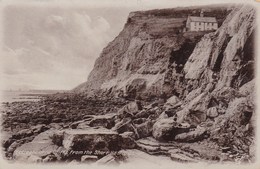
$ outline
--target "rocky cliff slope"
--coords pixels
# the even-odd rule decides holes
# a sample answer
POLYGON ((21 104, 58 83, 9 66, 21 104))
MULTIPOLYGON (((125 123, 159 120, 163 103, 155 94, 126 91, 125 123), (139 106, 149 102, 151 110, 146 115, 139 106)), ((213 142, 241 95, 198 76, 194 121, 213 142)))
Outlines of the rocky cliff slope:
POLYGON ((185 84, 178 84, 173 81, 182 82, 184 79, 178 80, 176 77, 180 78, 184 76, 183 67, 192 53, 195 46, 206 32, 183 32, 188 15, 193 15, 198 16, 202 8, 205 12, 205 16, 216 16, 220 26, 227 15, 233 7, 229 7, 210 7, 206 7, 182 8, 146 11, 130 13, 124 28, 120 33, 102 52, 99 58, 97 59, 93 70, 90 74, 87 82, 77 87, 74 91, 90 93, 93 92, 95 93, 100 92, 103 94, 122 95, 129 97, 134 97, 138 94, 145 98, 160 95, 163 91, 171 95, 175 92, 179 93, 183 91, 185 84))

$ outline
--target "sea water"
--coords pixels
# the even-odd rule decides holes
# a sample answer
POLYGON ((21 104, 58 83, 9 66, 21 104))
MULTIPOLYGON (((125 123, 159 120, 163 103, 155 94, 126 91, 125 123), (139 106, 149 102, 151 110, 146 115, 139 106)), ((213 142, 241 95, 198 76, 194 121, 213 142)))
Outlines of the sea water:
POLYGON ((47 94, 51 94, 59 92, 60 91, 51 90, 53 91, 47 90, 31 90, 29 91, 0 91, 0 101, 1 103, 5 102, 9 102, 9 103, 13 102, 30 101, 39 101, 43 96, 43 95, 47 94))

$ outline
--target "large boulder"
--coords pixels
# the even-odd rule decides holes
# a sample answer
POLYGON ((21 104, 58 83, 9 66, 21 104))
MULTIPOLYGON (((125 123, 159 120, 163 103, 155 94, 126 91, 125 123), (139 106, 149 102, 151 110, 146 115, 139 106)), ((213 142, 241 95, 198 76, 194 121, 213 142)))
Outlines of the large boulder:
POLYGON ((189 112, 191 112, 186 116, 185 121, 194 126, 196 126, 202 123, 203 122, 205 122, 207 117, 206 112, 200 111, 194 111, 190 110, 189 112))
POLYGON ((22 140, 19 140, 12 142, 10 146, 7 148, 6 155, 8 157, 12 157, 14 152, 17 148, 18 147, 22 145, 23 143, 23 141, 22 140))
POLYGON ((50 154, 56 154, 60 151, 58 151, 59 146, 55 145, 52 141, 52 135, 58 131, 52 130, 48 130, 42 133, 41 133, 37 136, 30 142, 22 145, 15 150, 13 154, 13 158, 17 160, 34 162, 38 162, 43 161, 40 159, 42 159, 50 154))
POLYGON ((101 165, 116 165, 117 163, 114 156, 111 154, 109 154, 103 157, 97 161, 96 160, 96 164, 101 165))
POLYGON ((180 123, 178 123, 177 124, 176 119, 172 118, 167 118, 169 119, 158 119, 153 126, 153 130, 152 134, 155 139, 165 141, 170 140, 174 140, 176 135, 180 134, 181 133, 187 132, 191 129, 190 128, 189 126, 185 126, 180 123))
MULTIPOLYGON (((229 121, 237 125, 237 126, 246 125, 250 122, 255 110, 254 111, 254 107, 250 101, 247 97, 244 97, 236 99, 230 103, 228 108, 226 112, 227 116, 229 119, 229 121)), ((254 118, 253 120, 255 120, 254 118)))
POLYGON ((132 123, 132 119, 130 118, 125 118, 117 122, 113 128, 112 129, 113 131, 117 131, 119 133, 123 133, 129 131, 135 132, 134 131, 134 127, 132 123))
POLYGON ((164 106, 167 108, 174 108, 180 106, 182 103, 180 99, 176 96, 175 95, 171 97, 167 100, 167 101, 164 106))
POLYGON ((199 127, 194 130, 186 133, 183 133, 176 135, 175 140, 181 142, 193 142, 202 140, 208 136, 205 128, 199 127))
POLYGON ((206 112, 207 109, 210 101, 211 100, 211 96, 210 94, 205 92, 206 93, 203 93, 199 95, 189 102, 187 106, 188 109, 194 111, 206 112))
POLYGON ((153 126, 155 122, 154 121, 154 120, 147 119, 147 120, 142 123, 138 124, 135 124, 134 127, 136 128, 137 136, 138 139, 150 136, 152 135, 153 126))
POLYGON ((35 133, 32 132, 34 131, 30 129, 25 129, 21 130, 18 132, 12 135, 12 138, 15 139, 20 139, 31 136, 35 133))
POLYGON ((89 155, 93 154, 97 151, 103 152, 105 154, 108 152, 112 151, 116 151, 120 150, 120 137, 118 133, 114 131, 108 130, 103 128, 95 129, 91 128, 88 130, 82 130, 78 129, 72 130, 66 130, 64 131, 64 135, 63 146, 67 149, 71 151, 77 153, 75 152, 83 151, 90 152, 89 155))
POLYGON ((43 161, 41 157, 34 155, 32 155, 28 157, 27 161, 30 162, 34 163, 38 163, 43 161))
POLYGON ((135 134, 132 132, 125 132, 121 134, 120 133, 121 139, 122 137, 121 144, 122 148, 125 149, 132 149, 136 147, 136 144, 134 138, 135 140, 135 134))
POLYGON ((245 84, 239 88, 239 93, 243 95, 243 96, 247 96, 254 93, 255 87, 255 80, 251 80, 251 81, 245 84))
POLYGON ((105 114, 107 115, 94 116, 94 118, 90 121, 89 126, 91 127, 95 127, 99 126, 100 128, 100 126, 110 129, 115 125, 115 118, 116 114, 105 114))
POLYGON ((38 124, 40 125, 33 126, 31 129, 34 134, 37 134, 45 131, 49 129, 50 127, 46 125, 42 124, 38 124))
POLYGON ((140 102, 138 101, 134 101, 136 102, 131 102, 123 107, 123 108, 118 111, 118 115, 120 119, 127 117, 131 117, 135 116, 138 112, 142 110, 142 106, 140 102))

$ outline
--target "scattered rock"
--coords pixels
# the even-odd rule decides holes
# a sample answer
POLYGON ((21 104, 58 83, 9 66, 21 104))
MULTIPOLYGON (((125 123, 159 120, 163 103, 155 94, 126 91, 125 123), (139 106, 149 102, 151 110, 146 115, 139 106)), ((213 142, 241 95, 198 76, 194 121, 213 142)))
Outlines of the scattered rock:
POLYGON ((96 116, 93 118, 94 119, 90 121, 89 126, 91 127, 95 127, 99 126, 100 128, 100 126, 110 129, 115 125, 115 121, 114 123, 115 119, 114 119, 116 115, 117 114, 107 114, 105 115, 96 116))
POLYGON ((113 165, 118 164, 115 159, 115 158, 112 154, 108 154, 110 155, 107 155, 103 157, 97 161, 96 160, 96 164, 101 165, 113 165))
POLYGON ((85 121, 87 122, 83 122, 78 124, 76 129, 86 129, 90 128, 89 123, 91 122, 89 121, 85 121))
POLYGON ((54 123, 52 123, 48 125, 50 128, 58 130, 58 129, 62 129, 62 126, 60 124, 54 123))
POLYGON ((98 160, 98 157, 94 155, 84 155, 82 156, 81 157, 81 162, 94 162, 98 160))
POLYGON ((19 140, 15 141, 8 147, 6 152, 7 156, 8 157, 12 157, 14 152, 18 147, 22 145, 23 141, 19 140))
POLYGON ((48 130, 42 133, 41 133, 34 138, 31 142, 27 143, 26 143, 15 149, 15 150, 13 154, 14 159, 23 161, 27 161, 29 158, 30 156, 35 162, 35 159, 38 160, 38 157, 42 158, 48 156, 46 155, 52 154, 56 152, 58 152, 58 146, 53 144, 51 137, 56 131, 54 130, 48 130))
POLYGON ((134 116, 136 117, 134 118, 148 118, 152 113, 153 115, 152 111, 146 110, 142 110, 134 116))
POLYGON ((207 118, 206 112, 198 111, 194 111, 190 110, 188 115, 186 115, 185 120, 187 122, 191 125, 196 126, 202 123, 203 122, 205 122, 207 118))
POLYGON ((78 129, 72 130, 65 130, 64 132, 64 136, 63 145, 66 149, 74 151, 91 151, 89 152, 100 151, 106 153, 110 151, 116 151, 120 150, 120 137, 117 132, 106 129, 93 129, 93 128, 89 130, 82 130, 78 129))
POLYGON ((47 127, 49 126, 42 124, 38 124, 40 125, 33 126, 31 129, 33 132, 34 133, 38 134, 39 133, 43 132, 49 129, 51 127, 47 127))
POLYGON ((172 154, 170 156, 173 161, 182 162, 199 162, 199 161, 195 159, 184 154, 175 152, 171 152, 170 154, 172 154))
POLYGON ((153 126, 153 130, 152 134, 155 139, 165 141, 170 140, 174 140, 176 135, 180 134, 181 133, 187 132, 191 129, 190 128, 185 126, 185 128, 182 124, 175 122, 177 121, 173 118, 170 118, 166 119, 159 119, 158 122, 157 120, 153 126))
POLYGON ((134 133, 134 128, 132 123, 132 119, 130 118, 125 118, 123 119, 117 123, 115 125, 112 129, 113 131, 117 131, 119 133, 123 133, 129 131, 133 131, 134 133))
POLYGON ((255 80, 251 80, 251 81, 245 84, 239 88, 239 92, 244 96, 245 96, 245 97, 254 93, 255 85, 255 80))
POLYGON ((135 134, 132 132, 125 132, 119 135, 122 137, 122 140, 120 144, 123 149, 132 149, 136 147, 136 144, 134 138, 135 140, 135 134))
POLYGON ((20 139, 31 136, 34 134, 32 130, 30 129, 25 129, 23 130, 22 130, 17 133, 12 135, 12 138, 15 139, 20 139))
POLYGON ((28 162, 37 163, 42 162, 42 158, 38 156, 34 155, 30 155, 27 160, 28 162))
POLYGON ((140 103, 141 102, 136 101, 135 102, 131 102, 123 107, 123 108, 118 111, 118 115, 120 119, 124 118, 131 117, 135 116, 141 109, 142 111, 142 107, 140 103))
POLYGON ((167 107, 175 108, 176 107, 180 106, 182 103, 180 99, 176 96, 175 95, 171 97, 167 100, 167 101, 164 106, 167 107))
POLYGON ((217 117, 219 115, 218 111, 216 107, 212 107, 207 110, 207 115, 208 117, 213 118, 217 117))
POLYGON ((16 141, 16 139, 12 139, 11 137, 13 136, 9 136, 9 137, 2 140, 2 145, 4 149, 7 149, 12 143, 16 141))
POLYGON ((197 128, 192 131, 190 131, 186 133, 182 133, 175 136, 175 140, 179 142, 193 142, 202 140, 208 137, 207 133, 205 128, 199 127, 197 128))
POLYGON ((137 133, 137 137, 138 139, 150 136, 152 135, 153 127, 153 126, 155 122, 153 120, 147 119, 146 121, 140 124, 135 124, 134 126, 136 129, 137 133))
POLYGON ((149 153, 147 154, 156 155, 168 155, 168 150, 171 148, 176 148, 176 145, 174 143, 160 142, 151 137, 145 137, 147 138, 140 139, 136 141, 137 143, 137 148, 142 151, 149 153))
POLYGON ((51 121, 54 123, 58 123, 62 122, 62 118, 55 118, 51 121))
POLYGON ((207 108, 208 105, 211 99, 211 95, 210 94, 205 92, 206 93, 202 93, 198 96, 188 103, 187 108, 190 110, 195 111, 206 112, 207 108))
POLYGON ((221 149, 223 153, 226 153, 232 149, 229 147, 222 147, 221 149))
POLYGON ((55 154, 49 154, 51 155, 47 155, 44 159, 43 157, 42 162, 53 162, 57 160, 57 156, 53 155, 55 154))

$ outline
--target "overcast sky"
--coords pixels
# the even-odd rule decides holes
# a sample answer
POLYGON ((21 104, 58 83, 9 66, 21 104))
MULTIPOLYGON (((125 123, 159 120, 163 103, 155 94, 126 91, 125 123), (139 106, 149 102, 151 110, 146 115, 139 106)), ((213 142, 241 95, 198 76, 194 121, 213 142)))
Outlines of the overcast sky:
MULTIPOLYGON (((86 81, 88 75, 92 69, 95 61, 105 46, 116 37, 123 27, 127 19, 129 12, 138 10, 175 7, 179 5, 177 2, 168 4, 157 1, 149 4, 146 0, 138 0, 134 1, 122 0, 118 3, 110 3, 113 1, 105 1, 108 3, 97 3, 102 1, 97 0, 93 3, 82 5, 76 4, 59 5, 50 2, 48 5, 39 3, 17 4, 6 5, 2 10, 1 14, 3 35, 2 40, 2 49, 1 56, 2 70, 0 74, 2 81, 1 89, 72 89, 81 83, 86 81)), ((187 0, 181 0, 180 7, 182 2, 187 0)))
POLYGON ((27 7, 11 6, 5 8, 3 20, 4 25, 3 44, 3 52, 2 56, 4 61, 3 68, 3 75, 7 89, 71 89, 86 80, 89 73, 93 67, 95 59, 98 57, 101 51, 121 30, 128 14, 127 10, 118 9, 114 8, 106 9, 62 8, 58 7, 27 7), (120 15, 116 14, 118 11, 120 15))

